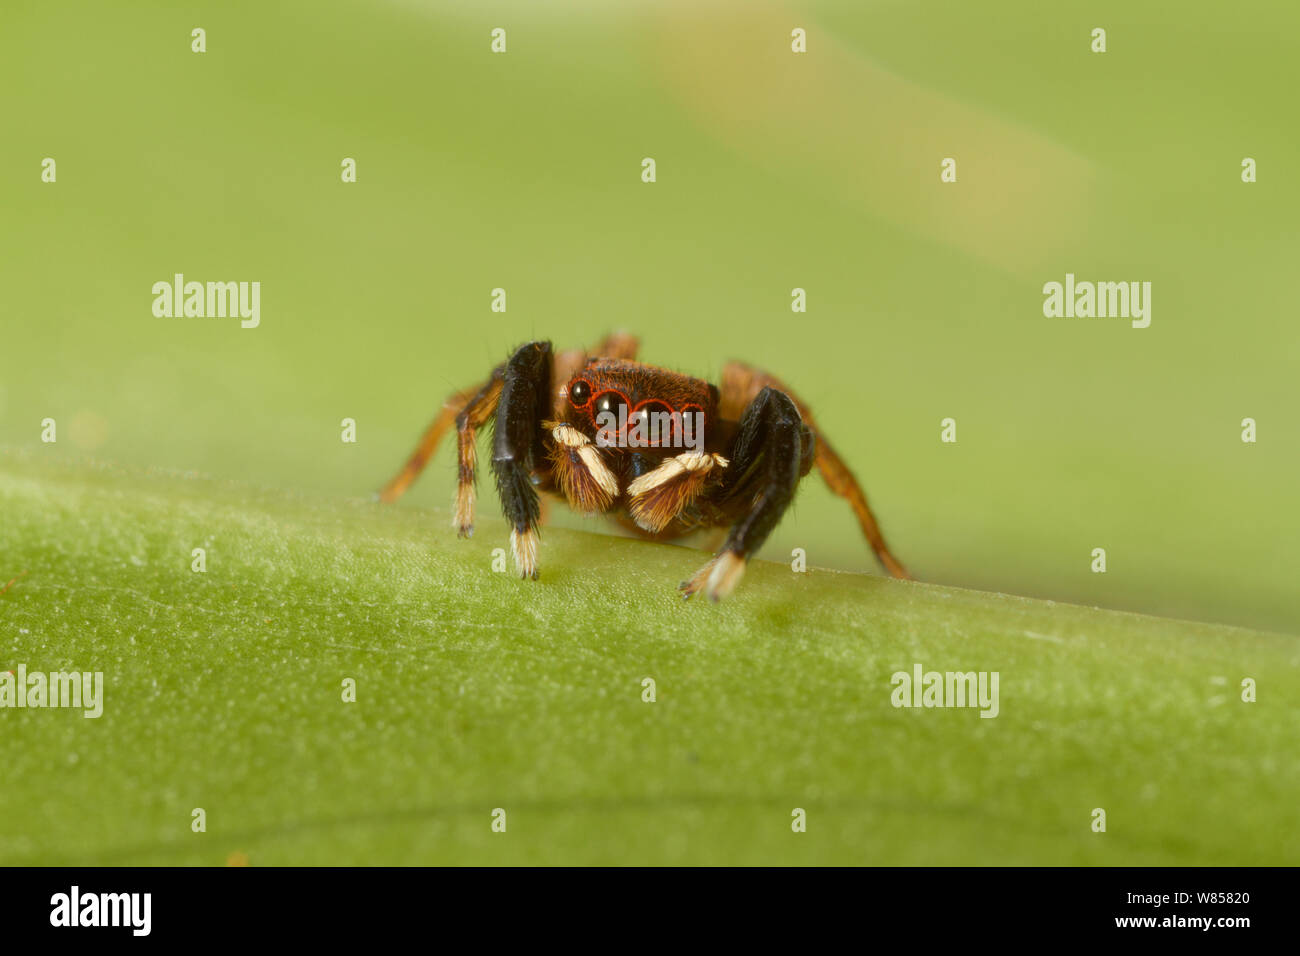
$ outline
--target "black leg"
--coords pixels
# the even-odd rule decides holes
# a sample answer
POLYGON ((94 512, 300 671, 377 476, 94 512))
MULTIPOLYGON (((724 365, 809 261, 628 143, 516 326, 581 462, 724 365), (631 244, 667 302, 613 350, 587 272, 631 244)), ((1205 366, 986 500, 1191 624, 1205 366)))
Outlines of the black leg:
POLYGON ((746 561, 759 550, 794 498, 798 482, 812 465, 814 435, 804 424, 795 403, 783 392, 768 386, 763 388, 743 413, 729 456, 730 464, 723 476, 720 497, 725 508, 729 503, 741 513, 718 554, 681 587, 687 598, 702 589, 713 601, 730 593, 743 573, 746 561))
POLYGON ((504 514, 512 526, 511 542, 516 568, 521 577, 537 578, 537 527, 540 515, 539 499, 531 478, 534 465, 544 454, 540 422, 549 411, 552 349, 550 342, 533 342, 519 348, 506 363, 502 377, 501 395, 496 411, 492 466, 504 514))

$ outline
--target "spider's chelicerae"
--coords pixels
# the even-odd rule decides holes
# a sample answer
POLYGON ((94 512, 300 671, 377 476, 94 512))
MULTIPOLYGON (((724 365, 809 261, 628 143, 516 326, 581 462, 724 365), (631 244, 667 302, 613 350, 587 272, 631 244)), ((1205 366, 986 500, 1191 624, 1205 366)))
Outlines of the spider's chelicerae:
POLYGON ((635 361, 638 339, 615 333, 592 350, 553 351, 549 341, 524 344, 481 385, 453 395, 427 429, 407 463, 382 491, 381 500, 393 502, 414 482, 453 423, 457 431, 459 470, 454 525, 462 537, 473 531, 478 431, 487 425, 495 426, 491 464, 506 519, 512 524, 510 540, 516 569, 522 578, 538 578, 539 491, 560 497, 581 514, 609 513, 642 536, 663 540, 710 528, 730 528, 718 554, 679 587, 687 598, 702 590, 713 601, 730 593, 741 578, 747 560, 758 551, 793 499, 799 481, 816 465, 830 488, 848 501, 881 565, 897 578, 909 575, 888 549, 857 480, 824 438, 806 406, 776 378, 742 363, 724 365, 720 386, 635 361))

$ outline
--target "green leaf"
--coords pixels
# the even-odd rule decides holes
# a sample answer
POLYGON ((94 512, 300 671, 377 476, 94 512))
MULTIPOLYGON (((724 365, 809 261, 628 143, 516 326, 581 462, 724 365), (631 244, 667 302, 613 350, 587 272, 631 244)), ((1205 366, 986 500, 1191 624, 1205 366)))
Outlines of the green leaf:
POLYGON ((553 527, 544 531, 540 582, 492 572, 492 549, 508 547, 502 524, 485 519, 472 541, 457 540, 446 512, 282 493, 190 476, 129 472, 101 463, 54 467, 11 455, 0 459, 0 587, 0 670, 104 672, 103 717, 56 709, 0 709, 5 747, 0 862, 125 864, 704 863, 1284 864, 1300 857, 1300 785, 1294 753, 1300 692, 1295 638, 850 574, 755 561, 733 598, 718 605, 682 601, 674 587, 708 557, 699 551, 553 527), (990 720, 971 708, 894 708, 890 675, 924 670, 999 672, 999 714, 990 720), (1258 681, 1258 702, 1241 701, 1242 678, 1258 681), (794 808, 807 811, 807 833, 791 832, 794 808), (506 810, 507 832, 491 832, 493 809, 506 810), (193 548, 206 549, 206 572, 191 571, 193 548), (1106 810, 1107 832, 1092 832, 1093 808, 1106 810), (206 811, 206 832, 190 830, 195 807, 206 811), (344 679, 356 680, 356 703, 343 702, 344 679), (643 701, 643 679, 655 680, 655 702, 643 701))

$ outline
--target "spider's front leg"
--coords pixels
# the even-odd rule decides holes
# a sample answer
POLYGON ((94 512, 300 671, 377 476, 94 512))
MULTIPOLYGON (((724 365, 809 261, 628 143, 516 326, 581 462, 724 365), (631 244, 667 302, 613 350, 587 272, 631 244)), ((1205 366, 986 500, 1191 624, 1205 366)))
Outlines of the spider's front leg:
POLYGON ((540 515, 539 497, 532 481, 533 466, 545 455, 541 423, 550 408, 551 396, 552 350, 550 342, 533 342, 520 347, 507 362, 502 372, 500 397, 496 409, 492 465, 504 515, 512 525, 511 544, 516 569, 521 577, 537 579, 538 526, 540 515))
POLYGON ((806 425, 812 430, 815 442, 815 464, 830 489, 837 495, 846 499, 858 520, 861 530, 881 564, 896 578, 910 579, 910 575, 896 556, 890 551, 862 488, 850 469, 835 451, 815 421, 806 403, 775 377, 752 366, 737 362, 729 362, 722 369, 722 411, 724 416, 735 415, 766 385, 775 388, 790 396, 806 425))
POLYGON ((747 560, 759 550, 793 499, 798 482, 812 467, 815 439, 789 395, 769 386, 763 388, 743 413, 718 495, 722 507, 739 513, 739 518, 730 530, 720 552, 680 587, 687 598, 702 590, 713 601, 731 594, 743 574, 747 560))

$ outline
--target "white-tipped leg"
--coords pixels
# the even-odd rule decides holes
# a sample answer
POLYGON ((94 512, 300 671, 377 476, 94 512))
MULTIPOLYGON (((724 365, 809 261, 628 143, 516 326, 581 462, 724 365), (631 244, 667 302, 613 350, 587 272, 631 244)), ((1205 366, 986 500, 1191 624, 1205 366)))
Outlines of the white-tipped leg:
POLYGON ((715 602, 731 594, 744 574, 747 561, 738 554, 731 551, 723 551, 708 562, 688 580, 679 586, 684 598, 689 598, 701 590, 708 599, 715 602))
POLYGON ((472 537, 473 531, 476 494, 475 480, 477 464, 477 448, 475 442, 475 433, 467 430, 458 437, 459 470, 453 521, 453 525, 459 537, 466 538, 472 537))
POLYGON ((455 501, 455 510, 452 524, 460 537, 471 537, 473 533, 473 524, 476 495, 475 485, 468 482, 461 482, 458 486, 455 501))
POLYGON ((536 528, 531 528, 522 533, 515 530, 511 531, 510 541, 516 570, 520 578, 538 579, 538 549, 539 537, 536 528))

